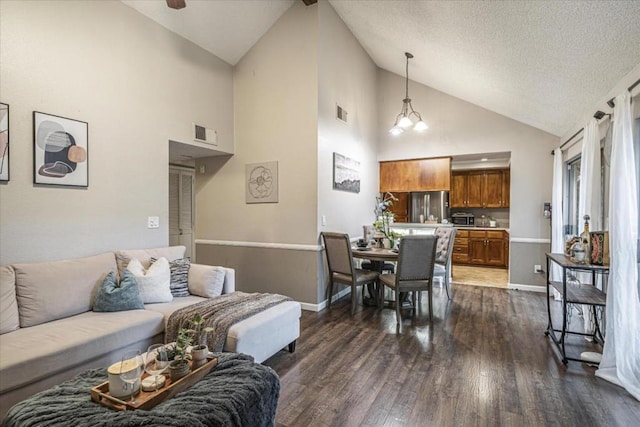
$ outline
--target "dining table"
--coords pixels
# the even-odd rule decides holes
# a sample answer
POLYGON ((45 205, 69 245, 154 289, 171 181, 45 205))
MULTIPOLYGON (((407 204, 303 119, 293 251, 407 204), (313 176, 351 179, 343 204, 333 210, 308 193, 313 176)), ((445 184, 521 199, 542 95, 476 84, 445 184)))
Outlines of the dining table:
MULTIPOLYGON (((370 246, 364 247, 352 246, 352 254, 354 258, 370 260, 372 266, 372 270, 382 274, 382 269, 384 262, 397 262, 399 254, 397 249, 393 249, 374 247, 370 246)), ((365 298, 365 304, 377 306, 378 291, 373 284, 368 284, 367 287, 370 298, 368 302, 365 298)))

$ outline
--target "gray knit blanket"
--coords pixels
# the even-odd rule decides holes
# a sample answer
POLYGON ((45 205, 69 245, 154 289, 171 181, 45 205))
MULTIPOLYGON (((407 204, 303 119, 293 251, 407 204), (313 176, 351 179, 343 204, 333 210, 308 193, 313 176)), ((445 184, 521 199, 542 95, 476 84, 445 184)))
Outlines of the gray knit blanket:
POLYGON ((41 427, 45 426, 94 427, 165 426, 188 427, 207 426, 273 426, 275 418, 280 388, 279 378, 271 368, 254 363, 250 356, 233 353, 217 354, 218 366, 194 385, 150 410, 115 411, 91 400, 90 389, 107 380, 106 368, 85 371, 74 378, 17 404, 11 409, 2 423, 2 427, 41 427))
POLYGON ((165 332, 165 343, 175 342, 181 324, 187 319, 192 318, 195 313, 199 313, 203 318, 207 319, 204 326, 212 327, 214 331, 207 333, 207 344, 210 350, 216 352, 221 352, 224 347, 229 328, 233 325, 268 308, 286 301, 292 298, 276 294, 234 292, 229 294, 224 294, 218 297, 187 306, 172 313, 168 320, 165 332))

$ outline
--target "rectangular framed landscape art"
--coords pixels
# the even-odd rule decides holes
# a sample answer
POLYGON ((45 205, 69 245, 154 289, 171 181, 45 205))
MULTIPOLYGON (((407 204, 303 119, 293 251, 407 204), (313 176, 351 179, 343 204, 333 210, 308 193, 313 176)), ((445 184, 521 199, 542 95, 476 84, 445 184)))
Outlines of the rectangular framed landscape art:
POLYGON ((360 193, 360 163, 357 161, 334 152, 333 189, 338 190, 356 193, 360 193))
POLYGON ((48 114, 34 111, 33 116, 34 148, 34 183, 39 184, 82 187, 88 187, 88 123, 48 114))
POLYGON ((9 116, 9 104, 0 103, 0 181, 9 181, 9 116))

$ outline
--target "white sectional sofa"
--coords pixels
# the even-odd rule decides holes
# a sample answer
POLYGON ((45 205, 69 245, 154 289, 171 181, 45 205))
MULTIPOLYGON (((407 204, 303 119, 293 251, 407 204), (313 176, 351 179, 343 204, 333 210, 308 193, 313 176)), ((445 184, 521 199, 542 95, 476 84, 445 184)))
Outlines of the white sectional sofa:
MULTIPOLYGON (((206 299, 200 296, 174 297, 172 302, 145 305, 144 309, 113 312, 92 312, 92 304, 96 290, 110 271, 122 271, 131 258, 137 258, 148 268, 151 258, 165 257, 170 261, 184 257, 185 247, 176 247, 120 251, 71 260, 31 264, 18 264, 0 267, 0 420, 11 406, 35 393, 68 379, 85 369, 108 366, 119 359, 125 349, 134 348, 144 351, 152 343, 164 341, 164 332, 167 320, 175 310, 206 299)), ((250 354, 259 364, 289 344, 289 351, 295 350, 295 341, 299 336, 300 303, 286 301, 235 324, 229 330, 224 350, 250 354)), ((235 271, 229 268, 194 265, 199 273, 212 269, 222 269, 224 273, 223 294, 235 291, 235 271)), ((202 274, 192 274, 189 270, 189 288, 200 289, 202 284, 194 282, 204 279, 202 274)))

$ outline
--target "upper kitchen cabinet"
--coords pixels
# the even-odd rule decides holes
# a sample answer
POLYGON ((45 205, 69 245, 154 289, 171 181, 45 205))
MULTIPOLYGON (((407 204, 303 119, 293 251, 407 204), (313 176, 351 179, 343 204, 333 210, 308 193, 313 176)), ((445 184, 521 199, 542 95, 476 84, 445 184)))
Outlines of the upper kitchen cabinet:
POLYGON ((380 192, 406 192, 429 191, 449 191, 451 188, 451 157, 440 158, 418 159, 380 162, 380 192))
POLYGON ((450 207, 455 208, 500 208, 509 207, 510 175, 509 169, 489 169, 485 170, 452 171, 452 184, 450 196, 450 207))

